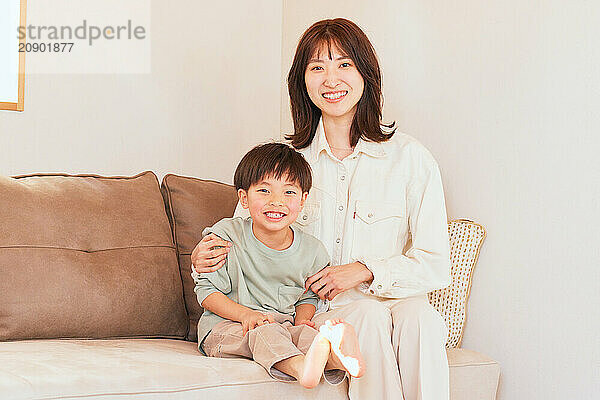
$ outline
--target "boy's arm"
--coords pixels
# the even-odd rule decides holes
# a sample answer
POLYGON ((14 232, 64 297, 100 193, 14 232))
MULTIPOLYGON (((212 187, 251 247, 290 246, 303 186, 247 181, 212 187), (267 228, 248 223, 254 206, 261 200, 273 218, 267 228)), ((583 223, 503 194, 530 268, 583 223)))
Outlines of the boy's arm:
POLYGON ((241 305, 228 298, 227 296, 220 292, 214 292, 207 296, 201 304, 202 307, 225 319, 237 322, 242 322, 243 315, 249 312, 254 311, 249 308, 241 305))
POLYGON ((311 320, 314 315, 316 310, 316 306, 310 303, 304 303, 298 304, 295 308, 295 314, 294 325, 299 326, 297 325, 305 324, 310 326, 315 327, 315 324, 311 320))
POLYGON ((244 336, 247 331, 254 329, 255 327, 270 323, 275 322, 272 315, 251 309, 235 302, 219 291, 210 294, 202 301, 201 306, 219 316, 232 321, 239 322, 242 324, 243 332, 244 336))

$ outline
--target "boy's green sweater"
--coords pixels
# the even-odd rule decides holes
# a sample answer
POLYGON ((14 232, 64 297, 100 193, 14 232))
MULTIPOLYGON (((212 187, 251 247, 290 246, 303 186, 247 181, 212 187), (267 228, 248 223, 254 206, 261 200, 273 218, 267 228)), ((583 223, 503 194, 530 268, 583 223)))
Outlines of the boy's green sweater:
MULTIPOLYGON (((235 302, 252 309, 267 312, 277 312, 293 316, 297 305, 308 303, 317 306, 318 296, 311 291, 304 293, 304 284, 306 279, 325 267, 330 263, 330 258, 323 244, 313 236, 303 233, 299 228, 292 226, 294 238, 290 248, 280 251, 269 248, 257 239, 252 232, 252 221, 250 217, 244 219, 237 217, 224 219, 203 231, 203 236, 213 233, 225 240, 232 242, 232 246, 223 267, 213 273, 192 274, 196 285, 194 290, 200 304, 212 293, 219 291, 235 302)), ((198 323, 198 337, 199 349, 204 339, 216 324, 225 319, 205 309, 198 323)))

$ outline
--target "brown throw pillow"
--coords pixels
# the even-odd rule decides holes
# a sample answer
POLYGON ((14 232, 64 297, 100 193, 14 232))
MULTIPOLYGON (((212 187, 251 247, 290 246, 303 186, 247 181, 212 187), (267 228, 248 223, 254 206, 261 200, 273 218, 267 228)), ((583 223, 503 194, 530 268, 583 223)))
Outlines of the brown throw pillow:
POLYGON ((104 177, 93 175, 52 175, 48 174, 0 178, 0 340, 47 338, 185 337, 187 325, 176 253, 156 176, 150 171, 131 177, 104 177))
POLYGON ((204 228, 212 225, 221 219, 233 216, 234 211, 237 204, 237 194, 233 186, 218 182, 169 174, 164 177, 161 188, 172 227, 177 248, 184 290, 184 294, 189 320, 188 340, 197 341, 197 322, 203 310, 199 303, 193 290, 195 285, 191 277, 191 255, 192 251, 201 239, 204 228))

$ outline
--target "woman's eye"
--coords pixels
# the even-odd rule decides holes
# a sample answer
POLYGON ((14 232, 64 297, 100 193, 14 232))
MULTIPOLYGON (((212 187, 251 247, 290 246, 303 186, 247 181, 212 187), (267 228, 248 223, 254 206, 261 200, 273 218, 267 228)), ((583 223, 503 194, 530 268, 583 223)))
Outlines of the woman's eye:
POLYGON ((348 62, 345 62, 340 65, 342 67, 350 67, 352 64, 348 62))
POLYGON ((313 71, 320 70, 324 69, 320 66, 313 66, 310 70, 313 71))

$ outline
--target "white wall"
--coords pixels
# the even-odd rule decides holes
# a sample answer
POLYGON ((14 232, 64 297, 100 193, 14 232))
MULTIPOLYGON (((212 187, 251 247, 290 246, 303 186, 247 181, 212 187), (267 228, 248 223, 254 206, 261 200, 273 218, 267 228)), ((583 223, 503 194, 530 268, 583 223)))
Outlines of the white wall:
MULTIPOLYGON (((286 77, 297 41, 304 29, 321 18, 348 17, 363 27, 377 50, 384 71, 385 119, 397 121, 401 130, 414 136, 429 148, 439 162, 443 174, 449 218, 468 217, 484 225, 488 232, 474 276, 463 346, 488 354, 501 363, 502 375, 498 399, 505 400, 593 399, 600 393, 599 253, 600 137, 600 54, 597 39, 600 35, 600 6, 594 1, 556 1, 524 2, 519 0, 487 1, 462 0, 450 2, 415 0, 388 1, 284 0, 282 76, 286 77)), ((282 131, 291 131, 287 94, 282 95, 282 131)))
MULTIPOLYGON (((242 155, 254 144, 279 135, 281 44, 281 2, 270 0, 234 1, 191 1, 176 6, 168 2, 153 0, 151 12, 152 74, 29 74, 26 78, 25 113, 0 112, 0 175, 42 172, 94 173, 123 175, 134 174, 144 170, 154 170, 160 177, 170 172, 231 182, 234 169, 242 155)), ((28 6, 28 24, 43 20, 45 16, 56 14, 53 2, 30 2, 28 6)), ((44 54, 28 54, 26 62, 29 71, 43 71, 44 54)), ((113 20, 119 22, 128 16, 116 9, 113 20)))

